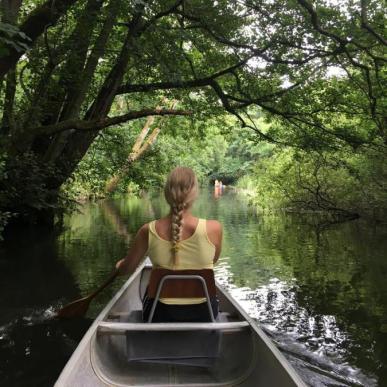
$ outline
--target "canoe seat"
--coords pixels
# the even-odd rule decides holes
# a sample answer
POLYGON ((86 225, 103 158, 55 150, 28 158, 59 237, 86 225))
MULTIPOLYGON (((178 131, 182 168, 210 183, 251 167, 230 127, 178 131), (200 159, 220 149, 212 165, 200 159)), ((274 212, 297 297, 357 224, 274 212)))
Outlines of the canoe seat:
POLYGON ((206 286, 209 297, 216 297, 216 286, 214 277, 214 273, 212 269, 188 270, 174 270, 159 268, 154 268, 151 272, 148 287, 148 296, 151 298, 156 298, 160 283, 166 276, 174 276, 174 282, 172 283, 164 280, 161 287, 159 296, 162 298, 180 298, 205 297, 206 295, 202 282, 197 280, 196 276, 202 277, 206 286))
POLYGON ((130 323, 108 322, 99 322, 98 329, 99 334, 107 333, 114 334, 126 334, 126 354, 128 362, 145 362, 202 367, 212 367, 219 356, 222 339, 222 334, 226 332, 237 332, 250 326, 247 321, 241 321, 237 322, 184 323, 130 323))
POLYGON ((213 323, 215 320, 211 305, 211 298, 216 297, 216 287, 214 273, 212 269, 190 270, 173 270, 158 268, 152 269, 148 287, 148 296, 154 300, 149 315, 148 322, 151 323, 157 306, 158 301, 162 298, 199 298, 204 297, 206 300, 210 319, 213 323))

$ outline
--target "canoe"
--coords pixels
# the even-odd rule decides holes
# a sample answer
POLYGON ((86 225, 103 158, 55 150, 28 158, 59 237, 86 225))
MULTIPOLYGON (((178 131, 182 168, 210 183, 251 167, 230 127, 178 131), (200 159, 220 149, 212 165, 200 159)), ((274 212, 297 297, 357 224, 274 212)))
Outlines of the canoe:
POLYGON ((219 315, 215 322, 197 323, 143 323, 141 313, 141 300, 149 280, 152 267, 149 261, 145 261, 126 282, 98 316, 79 344, 57 380, 55 387, 122 386, 241 386, 306 387, 304 382, 267 336, 226 291, 217 282, 216 289, 219 300, 219 315))

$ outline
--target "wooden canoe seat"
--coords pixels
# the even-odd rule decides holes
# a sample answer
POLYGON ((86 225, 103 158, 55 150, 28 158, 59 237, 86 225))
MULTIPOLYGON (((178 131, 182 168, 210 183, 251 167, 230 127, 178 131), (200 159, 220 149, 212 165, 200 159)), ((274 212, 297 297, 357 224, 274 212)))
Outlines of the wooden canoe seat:
MULTIPOLYGON (((148 296, 151 298, 156 298, 158 287, 163 277, 168 276, 199 276, 203 278, 207 287, 208 294, 211 298, 216 296, 216 288, 213 269, 189 270, 173 270, 158 268, 152 269, 148 287, 148 296)), ((165 281, 161 290, 159 297, 162 298, 197 298, 206 297, 204 288, 201 282, 194 278, 183 278, 179 279, 177 278, 172 281, 165 281)))

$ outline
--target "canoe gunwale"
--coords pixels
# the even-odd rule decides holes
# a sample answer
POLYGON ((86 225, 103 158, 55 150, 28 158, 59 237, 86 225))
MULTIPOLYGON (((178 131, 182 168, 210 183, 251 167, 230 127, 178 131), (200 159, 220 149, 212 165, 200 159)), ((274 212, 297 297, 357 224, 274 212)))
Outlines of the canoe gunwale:
POLYGON ((57 387, 66 386, 62 380, 66 380, 70 375, 73 369, 77 363, 80 359, 86 347, 89 347, 89 352, 91 352, 91 340, 93 336, 97 330, 99 322, 100 322, 107 316, 109 312, 117 301, 121 297, 132 282, 134 282, 138 275, 140 275, 145 267, 149 266, 149 263, 147 259, 145 259, 114 296, 96 318, 93 323, 80 342, 67 363, 66 364, 54 386, 57 387))
POLYGON ((237 302, 227 291, 220 286, 217 281, 217 288, 222 294, 242 316, 249 324, 253 330, 270 350, 285 369, 289 375, 293 380, 298 387, 308 387, 295 370, 290 364, 285 357, 266 334, 263 331, 260 327, 258 321, 252 319, 248 314, 237 302))

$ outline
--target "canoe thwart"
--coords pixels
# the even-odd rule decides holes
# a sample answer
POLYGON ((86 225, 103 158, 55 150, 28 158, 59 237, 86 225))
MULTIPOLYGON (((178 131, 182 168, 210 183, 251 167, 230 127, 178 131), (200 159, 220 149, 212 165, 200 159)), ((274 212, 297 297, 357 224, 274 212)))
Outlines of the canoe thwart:
POLYGON ((240 322, 202 323, 132 323, 110 322, 99 322, 98 327, 98 331, 111 332, 141 331, 188 331, 211 330, 236 330, 251 327, 247 321, 238 321, 240 322))

